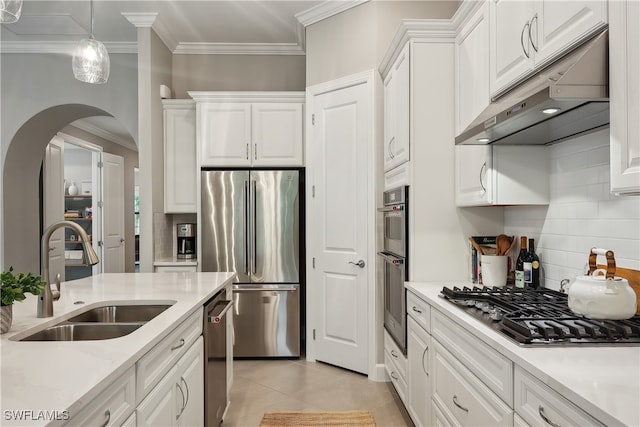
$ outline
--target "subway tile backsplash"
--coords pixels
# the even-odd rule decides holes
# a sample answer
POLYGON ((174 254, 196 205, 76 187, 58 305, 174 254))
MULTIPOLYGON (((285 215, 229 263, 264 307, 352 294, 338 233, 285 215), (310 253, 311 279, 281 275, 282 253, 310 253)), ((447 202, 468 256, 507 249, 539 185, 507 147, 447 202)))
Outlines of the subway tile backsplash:
POLYGON ((590 248, 594 246, 614 250, 617 266, 640 270, 640 196, 617 196, 610 194, 609 161, 609 130, 605 129, 551 146, 551 200, 549 206, 521 206, 504 208, 505 234, 518 236, 525 235, 536 239, 536 250, 541 260, 546 288, 558 289, 561 279, 583 274, 590 248))

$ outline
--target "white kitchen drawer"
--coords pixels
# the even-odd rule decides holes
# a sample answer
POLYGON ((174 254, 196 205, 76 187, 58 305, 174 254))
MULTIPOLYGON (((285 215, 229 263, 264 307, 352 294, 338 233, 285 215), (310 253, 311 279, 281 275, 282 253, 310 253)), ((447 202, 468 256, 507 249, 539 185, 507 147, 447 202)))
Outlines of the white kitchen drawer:
POLYGON ((410 291, 407 291, 407 302, 406 300, 407 313, 424 329, 428 332, 430 332, 431 328, 430 316, 431 310, 429 305, 414 294, 410 291))
POLYGON ((123 427, 136 427, 137 425, 136 414, 135 412, 120 426, 123 427))
POLYGON ((513 363, 509 359, 486 344, 436 310, 432 310, 431 321, 431 334, 481 380, 509 406, 513 406, 513 363))
POLYGON ((514 413, 514 427, 530 427, 530 425, 516 413, 514 413))
POLYGON ((444 412, 436 401, 432 400, 431 403, 432 408, 431 409, 432 418, 431 425, 435 427, 456 427, 452 421, 448 419, 444 412))
POLYGON ((516 365, 514 379, 515 386, 514 393, 514 409, 529 425, 576 426, 599 426, 603 425, 586 413, 520 367, 516 365))
POLYGON ((402 401, 406 406, 407 402, 407 395, 408 387, 407 383, 405 379, 399 372, 397 366, 392 359, 389 353, 385 349, 384 356, 385 366, 387 373, 397 392, 402 401))
POLYGON ((141 402, 144 398, 155 386, 191 345, 202 334, 203 320, 203 310, 199 309, 180 325, 176 328, 165 338, 145 355, 139 359, 136 365, 137 369, 136 384, 136 402, 141 402))
POLYGON ((401 376, 406 380, 407 362, 407 358, 399 348, 395 342, 391 337, 385 329, 384 334, 384 347, 385 351, 389 354, 390 359, 393 360, 401 376))
POLYGON ((135 397, 135 368, 133 366, 111 384, 95 399, 85 406, 76 414, 72 414, 70 419, 66 426, 77 426, 81 427, 98 426, 120 426, 127 421, 128 417, 132 414, 136 406, 135 397))
POLYGON ((433 397, 448 419, 452 420, 454 425, 467 426, 513 426, 513 410, 457 359, 450 353, 437 341, 432 341, 433 365, 432 371, 433 381, 433 397))

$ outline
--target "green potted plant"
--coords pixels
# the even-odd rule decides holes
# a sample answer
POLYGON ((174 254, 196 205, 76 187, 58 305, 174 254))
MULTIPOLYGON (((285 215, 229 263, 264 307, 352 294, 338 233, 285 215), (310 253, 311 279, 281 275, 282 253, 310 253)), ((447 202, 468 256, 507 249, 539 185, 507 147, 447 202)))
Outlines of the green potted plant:
POLYGON ((0 304, 0 333, 5 333, 10 329, 12 321, 12 306, 14 302, 24 300, 26 297, 25 293, 31 293, 38 296, 47 283, 40 276, 36 276, 31 273, 20 273, 14 274, 12 266, 8 271, 1 273, 0 304))

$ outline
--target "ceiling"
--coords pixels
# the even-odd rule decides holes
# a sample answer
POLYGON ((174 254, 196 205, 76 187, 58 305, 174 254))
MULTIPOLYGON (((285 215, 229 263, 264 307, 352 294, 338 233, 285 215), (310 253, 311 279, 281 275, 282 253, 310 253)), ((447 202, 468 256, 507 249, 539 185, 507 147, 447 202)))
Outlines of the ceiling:
MULTIPOLYGON (((333 0, 329 1, 307 0, 282 1, 270 0, 145 0, 133 1, 111 0, 94 0, 94 37, 103 42, 110 53, 137 53, 137 34, 136 25, 150 25, 170 50, 175 54, 250 54, 305 55, 304 27, 369 0, 333 0)), ((71 53, 79 40, 87 37, 91 28, 90 2, 86 0, 61 1, 53 0, 24 0, 21 18, 16 23, 0 25, 0 53, 71 53)), ((121 126, 114 119, 98 118, 78 123, 79 127, 85 125, 85 130, 102 128, 108 133, 100 136, 116 135, 114 142, 122 143, 122 138, 132 140, 128 134, 123 135, 121 126)))

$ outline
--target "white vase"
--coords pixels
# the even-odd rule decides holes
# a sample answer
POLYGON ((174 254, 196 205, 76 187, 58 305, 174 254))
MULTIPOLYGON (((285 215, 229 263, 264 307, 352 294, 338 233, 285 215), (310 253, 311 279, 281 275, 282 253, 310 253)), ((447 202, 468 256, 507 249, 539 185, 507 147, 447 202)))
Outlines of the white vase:
POLYGON ((74 181, 69 187, 68 190, 69 195, 72 196, 76 196, 78 193, 78 189, 74 181))
POLYGON ((12 321, 12 305, 0 305, 0 333, 4 334, 4 333, 8 332, 11 327, 12 321))

